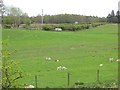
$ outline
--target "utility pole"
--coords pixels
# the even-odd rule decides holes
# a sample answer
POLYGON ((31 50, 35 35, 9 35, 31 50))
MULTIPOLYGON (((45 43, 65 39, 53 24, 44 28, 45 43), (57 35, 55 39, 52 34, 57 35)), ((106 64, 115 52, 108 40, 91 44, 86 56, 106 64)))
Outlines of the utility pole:
POLYGON ((42 11, 42 20, 41 24, 43 25, 44 16, 43 13, 43 8, 42 11))

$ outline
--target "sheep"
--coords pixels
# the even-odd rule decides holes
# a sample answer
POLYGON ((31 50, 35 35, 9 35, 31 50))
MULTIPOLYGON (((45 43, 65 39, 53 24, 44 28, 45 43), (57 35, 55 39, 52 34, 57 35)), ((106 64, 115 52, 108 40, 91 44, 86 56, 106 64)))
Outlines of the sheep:
POLYGON ((51 60, 50 56, 48 59, 49 60, 51 60))
POLYGON ((25 88, 35 88, 33 85, 29 85, 25 84, 25 88))
POLYGON ((104 65, 102 64, 98 65, 101 67, 104 65))
POLYGON ((55 31, 62 31, 62 29, 60 28, 55 28, 55 31))
POLYGON ((56 61, 55 59, 55 62, 59 62, 58 58, 56 61))
POLYGON ((120 59, 115 60, 118 62, 120 62, 120 59))
POLYGON ((51 57, 46 57, 46 60, 52 60, 51 57))
POLYGON ((57 70, 64 70, 68 69, 64 66, 61 66, 57 67, 57 70))
POLYGON ((112 62, 115 60, 113 58, 109 58, 109 61, 112 62))
POLYGON ((62 70, 66 70, 67 69, 64 65, 62 68, 62 70))
POLYGON ((62 66, 60 66, 56 68, 58 69, 56 70, 62 70, 62 66))

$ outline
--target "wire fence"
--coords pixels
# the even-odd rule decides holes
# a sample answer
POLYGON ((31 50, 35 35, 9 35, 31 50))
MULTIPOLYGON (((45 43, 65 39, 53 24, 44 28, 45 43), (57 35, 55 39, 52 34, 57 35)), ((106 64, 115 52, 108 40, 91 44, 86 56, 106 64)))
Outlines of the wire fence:
MULTIPOLYGON (((114 80, 103 81, 104 77, 101 77, 101 72, 100 70, 96 70, 96 74, 95 72, 96 75, 93 75, 96 77, 93 77, 95 81, 92 82, 94 83, 87 83, 83 81, 79 80, 81 81, 77 81, 72 78, 74 78, 74 74, 73 74, 69 72, 64 73, 64 75, 62 74, 63 75, 61 79, 59 79, 59 81, 56 80, 57 76, 56 77, 47 79, 46 77, 50 77, 51 75, 49 74, 45 75, 47 76, 43 78, 43 75, 34 75, 26 77, 30 80, 27 82, 25 82, 31 84, 35 86, 35 88, 117 88, 118 86, 117 76, 114 77, 114 80)), ((92 73, 91 74, 92 76, 92 73)))

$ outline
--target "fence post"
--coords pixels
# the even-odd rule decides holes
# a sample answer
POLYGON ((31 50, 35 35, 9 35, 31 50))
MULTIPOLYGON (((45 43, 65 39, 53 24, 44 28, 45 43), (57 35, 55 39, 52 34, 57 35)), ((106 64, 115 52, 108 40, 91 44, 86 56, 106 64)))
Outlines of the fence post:
POLYGON ((70 74, 69 71, 67 77, 68 75, 68 82, 67 85, 69 89, 70 79, 70 74))
POLYGON ((35 75, 35 83, 37 89, 37 75, 35 75))
POLYGON ((99 75, 99 70, 97 70, 97 81, 99 84, 99 78, 100 80, 99 75))

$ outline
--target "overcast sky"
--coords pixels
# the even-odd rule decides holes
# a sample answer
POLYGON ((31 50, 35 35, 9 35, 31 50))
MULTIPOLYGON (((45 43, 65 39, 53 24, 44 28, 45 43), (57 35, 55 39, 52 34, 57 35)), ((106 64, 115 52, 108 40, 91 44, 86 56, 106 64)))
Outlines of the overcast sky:
POLYGON ((3 0, 5 5, 19 7, 22 11, 27 13, 30 16, 35 16, 39 14, 41 15, 42 13, 42 9, 44 10, 44 14, 48 14, 52 15, 57 14, 65 14, 65 13, 69 14, 73 14, 88 15, 103 17, 105 17, 112 11, 110 10, 115 10, 115 13, 118 9, 118 4, 119 0, 3 0))

